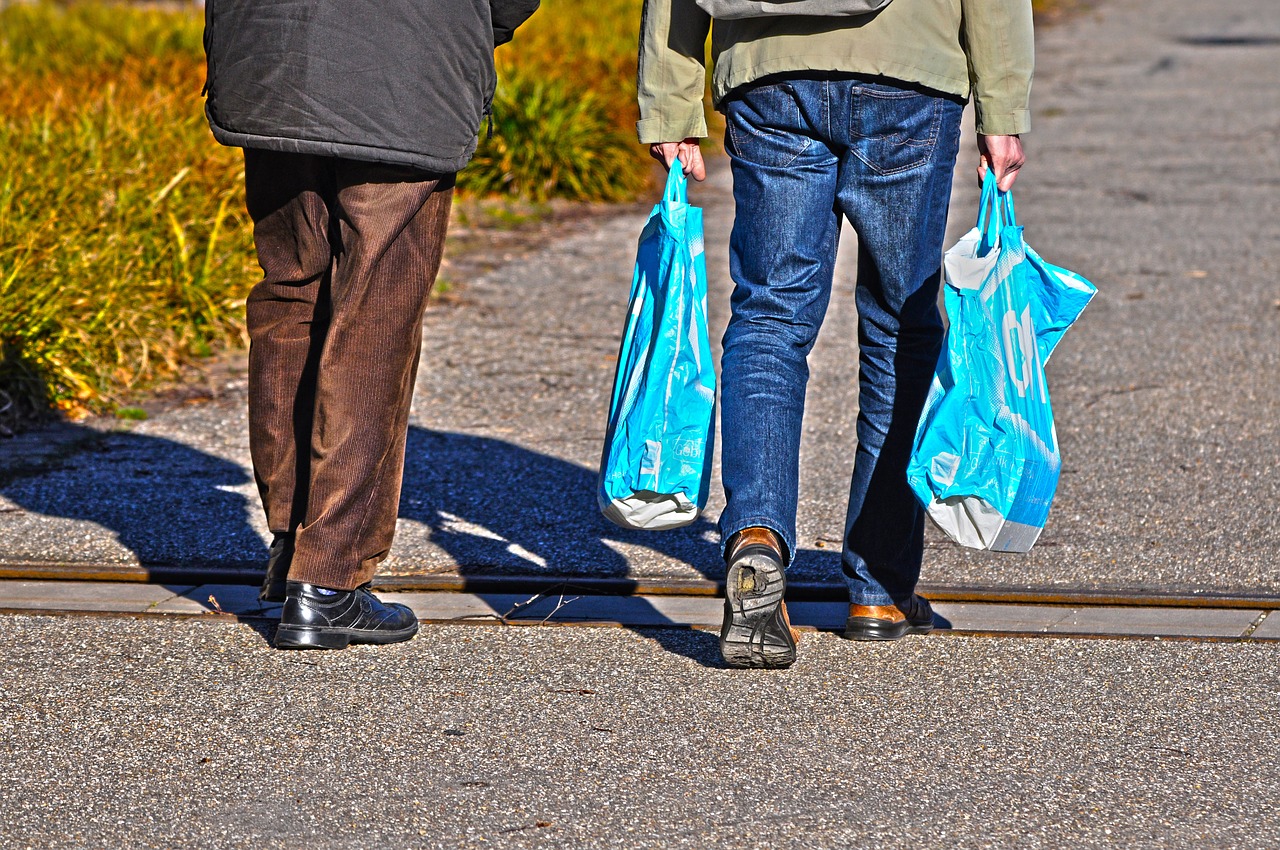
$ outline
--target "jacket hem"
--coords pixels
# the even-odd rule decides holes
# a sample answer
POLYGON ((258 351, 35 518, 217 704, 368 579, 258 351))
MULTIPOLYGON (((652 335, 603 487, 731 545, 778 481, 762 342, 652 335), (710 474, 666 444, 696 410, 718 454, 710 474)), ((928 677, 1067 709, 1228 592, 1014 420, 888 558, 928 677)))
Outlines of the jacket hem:
POLYGON ((225 146, 271 150, 279 152, 327 156, 392 165, 406 166, 437 174, 450 174, 461 170, 472 158, 474 147, 461 156, 440 157, 419 153, 388 148, 337 142, 288 138, 232 131, 218 125, 211 120, 210 127, 216 140, 225 146))
POLYGON ((708 135, 703 107, 700 102, 685 115, 642 119, 636 123, 637 136, 641 144, 647 144, 682 141, 687 138, 703 138, 708 135))
POLYGON ((978 104, 976 108, 976 132, 982 135, 1020 135, 1031 131, 1031 118, 1029 109, 1017 109, 1002 111, 984 109, 982 104, 978 104))
POLYGON ((816 63, 813 57, 803 55, 776 57, 755 63, 733 63, 731 58, 722 54, 724 70, 713 78, 713 99, 717 109, 721 109, 726 98, 738 89, 757 80, 774 74, 816 72, 863 74, 883 77, 923 86, 941 93, 967 99, 971 93, 968 77, 953 77, 900 62, 857 60, 853 58, 839 58, 825 57, 816 63))

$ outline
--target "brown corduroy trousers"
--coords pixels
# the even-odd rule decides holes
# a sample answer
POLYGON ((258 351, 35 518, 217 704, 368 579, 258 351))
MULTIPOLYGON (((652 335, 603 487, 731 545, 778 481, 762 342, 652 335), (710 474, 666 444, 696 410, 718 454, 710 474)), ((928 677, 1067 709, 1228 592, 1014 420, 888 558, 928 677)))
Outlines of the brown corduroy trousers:
POLYGON ((294 537, 288 579, 339 589, 352 589, 368 581, 391 549, 402 482, 407 425, 420 348, 423 312, 441 261, 454 176, 336 158, 249 149, 245 151, 246 198, 263 277, 248 296, 250 445, 256 479, 271 532, 294 537))

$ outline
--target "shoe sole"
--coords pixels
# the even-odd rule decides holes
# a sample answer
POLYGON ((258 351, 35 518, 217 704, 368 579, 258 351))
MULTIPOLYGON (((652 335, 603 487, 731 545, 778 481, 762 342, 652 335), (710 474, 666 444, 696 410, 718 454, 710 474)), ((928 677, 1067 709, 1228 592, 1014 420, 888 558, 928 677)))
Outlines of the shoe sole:
POLYGON ((744 554, 729 570, 726 585, 725 612, 720 639, 720 649, 725 662, 733 668, 788 668, 796 660, 796 645, 783 611, 783 600, 785 593, 785 573, 770 554, 744 554))
POLYGON ((410 640, 418 631, 418 625, 415 621, 412 627, 396 631, 284 626, 278 627, 274 641, 274 648, 304 650, 308 649, 325 650, 341 650, 352 644, 375 644, 382 645, 410 640))
POLYGON ((906 620, 895 622, 870 617, 850 617, 847 621, 844 633, 845 639, 864 641, 894 641, 911 634, 929 634, 933 629, 933 622, 924 625, 914 624, 906 620))

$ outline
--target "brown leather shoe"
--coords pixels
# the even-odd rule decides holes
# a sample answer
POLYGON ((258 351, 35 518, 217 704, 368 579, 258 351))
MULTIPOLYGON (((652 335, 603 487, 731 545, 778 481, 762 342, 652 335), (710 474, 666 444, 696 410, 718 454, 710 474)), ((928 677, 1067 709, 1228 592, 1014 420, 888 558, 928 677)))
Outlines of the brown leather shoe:
POLYGON ((724 619, 720 639, 721 654, 729 667, 782 668, 790 666, 795 660, 798 635, 790 626, 785 604, 785 567, 781 542, 771 529, 755 527, 746 529, 734 535, 726 549, 727 571, 724 619))
POLYGON ((926 634, 932 631, 934 622, 934 613, 928 601, 919 595, 914 595, 902 603, 885 606, 872 606, 850 605, 844 637, 852 640, 885 641, 896 640, 908 634, 926 634))

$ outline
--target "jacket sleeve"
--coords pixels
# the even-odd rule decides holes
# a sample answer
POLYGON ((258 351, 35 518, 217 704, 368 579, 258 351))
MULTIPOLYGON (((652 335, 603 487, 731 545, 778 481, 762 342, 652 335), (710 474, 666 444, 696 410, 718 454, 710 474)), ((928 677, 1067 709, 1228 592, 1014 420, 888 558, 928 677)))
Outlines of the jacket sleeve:
POLYGON ((711 17, 692 0, 645 0, 642 14, 638 65, 637 90, 640 113, 637 129, 640 142, 647 144, 680 141, 686 138, 707 136, 704 108, 706 42, 711 26, 711 17))
POLYGON ((539 8, 540 0, 490 0, 491 16, 495 47, 511 41, 516 28, 526 21, 539 8))
POLYGON ((978 133, 986 135, 1013 135, 1030 131, 1029 99, 1034 65, 1033 25, 1031 0, 962 0, 962 37, 968 62, 978 133))

